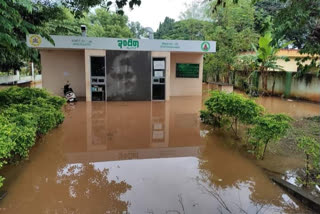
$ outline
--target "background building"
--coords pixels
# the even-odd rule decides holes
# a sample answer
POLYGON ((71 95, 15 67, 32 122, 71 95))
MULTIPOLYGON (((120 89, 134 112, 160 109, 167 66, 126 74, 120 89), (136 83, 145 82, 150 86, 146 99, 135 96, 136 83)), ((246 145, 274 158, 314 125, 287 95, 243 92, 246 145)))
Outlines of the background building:
POLYGON ((87 37, 61 36, 52 36, 55 45, 37 35, 29 35, 27 38, 27 43, 29 47, 37 48, 40 50, 42 71, 42 86, 55 94, 62 95, 62 89, 64 84, 69 81, 74 91, 78 97, 85 97, 87 101, 98 100, 107 100, 111 101, 116 100, 130 101, 151 100, 169 100, 171 96, 190 96, 201 95, 202 91, 202 86, 203 54, 215 52, 216 46, 214 41, 159 40, 147 39, 140 40, 136 39, 99 38, 87 37))

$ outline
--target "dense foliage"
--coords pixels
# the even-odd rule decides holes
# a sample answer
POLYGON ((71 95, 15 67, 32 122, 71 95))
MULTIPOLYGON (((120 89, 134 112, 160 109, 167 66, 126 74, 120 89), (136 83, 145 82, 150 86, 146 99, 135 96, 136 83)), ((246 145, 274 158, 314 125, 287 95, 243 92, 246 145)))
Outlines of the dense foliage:
POLYGON ((320 168, 319 164, 320 160, 319 152, 320 148, 320 144, 317 141, 317 140, 312 137, 308 136, 302 136, 298 138, 298 147, 304 152, 305 156, 305 178, 301 179, 302 183, 303 184, 307 186, 311 183, 312 183, 310 177, 314 175, 315 180, 320 178, 320 174, 319 170, 320 168))
POLYGON ((228 0, 225 7, 218 7, 215 13, 210 13, 210 9, 217 1, 205 2, 201 5, 191 4, 187 10, 181 14, 182 20, 176 21, 168 17, 160 24, 158 29, 155 34, 155 38, 160 39, 175 39, 198 40, 213 40, 217 42, 217 52, 213 54, 206 54, 204 60, 204 73, 203 77, 205 81, 220 81, 229 82, 232 76, 233 70, 233 65, 239 52, 244 51, 251 50, 251 43, 256 44, 259 36, 255 31, 254 16, 255 11, 250 0, 241 0, 241 8, 233 4, 232 0, 228 0))
POLYGON ((257 157, 263 159, 268 143, 275 142, 281 138, 284 137, 288 130, 291 126, 290 123, 292 120, 289 116, 282 114, 266 114, 263 107, 255 103, 253 99, 247 98, 240 94, 217 91, 212 91, 210 94, 210 98, 205 101, 206 110, 203 110, 199 113, 201 118, 204 123, 212 125, 215 127, 222 128, 225 126, 233 130, 237 137, 239 137, 239 124, 243 124, 243 128, 247 130, 247 136, 249 144, 248 146, 252 148, 248 151, 253 151, 257 157))
POLYGON ((0 50, 0 71, 7 71, 10 69, 19 69, 25 60, 36 61, 38 58, 38 52, 26 46, 26 35, 30 33, 36 33, 41 35, 50 40, 50 38, 45 29, 42 28, 43 24, 51 19, 60 15, 60 11, 55 4, 48 1, 44 1, 38 0, 34 1, 26 0, 17 1, 13 0, 0 0, 0 50))
MULTIPOLYGON (((37 136, 45 134, 52 129, 63 122, 64 118, 64 115, 61 108, 65 103, 65 99, 60 97, 50 95, 48 92, 42 89, 28 88, 11 87, 0 92, 0 167, 7 163, 27 158, 30 148, 34 145, 37 136)), ((1 178, 0 186, 2 186, 2 182, 3 178, 1 178)))
POLYGON ((262 76, 262 87, 266 92, 267 90, 267 86, 268 76, 269 70, 278 70, 278 71, 282 69, 282 67, 277 64, 277 60, 280 59, 287 60, 287 58, 285 57, 277 56, 277 53, 283 48, 289 45, 291 43, 290 42, 279 45, 278 43, 274 45, 272 45, 273 38, 271 33, 267 32, 265 35, 260 37, 259 40, 259 44, 258 48, 254 47, 255 52, 256 56, 254 64, 257 65, 257 68, 260 72, 262 76))
MULTIPOLYGON (((238 54, 245 51, 251 50, 251 44, 256 44, 259 36, 254 29, 254 9, 249 0, 245 0, 241 1, 241 7, 234 5, 231 0, 227 2, 226 7, 218 7, 215 13, 211 14, 211 18, 213 22, 212 28, 207 33, 206 39, 217 41, 217 52, 213 54, 210 54, 205 57, 205 62, 204 69, 208 77, 208 80, 228 82, 229 83, 232 79, 234 68, 234 64, 238 54)), ((210 6, 213 7, 215 1, 213 1, 213 5, 210 6)))
POLYGON ((115 5, 118 14, 123 15, 124 13, 122 8, 128 4, 131 9, 133 9, 135 5, 140 6, 141 2, 141 0, 118 0, 114 1, 110 0, 61 0, 62 4, 71 10, 73 14, 77 17, 82 16, 84 12, 88 12, 90 9, 95 7, 96 6, 100 6, 108 10, 111 6, 115 5))
POLYGON ((183 20, 175 22, 174 20, 167 17, 166 17, 163 23, 160 23, 159 27, 156 33, 155 34, 155 38, 160 39, 168 39, 189 40, 205 40, 206 30, 213 26, 212 25, 211 23, 207 21, 203 21, 195 19, 191 19, 183 20))
POLYGON ((148 36, 148 34, 146 30, 140 23, 141 22, 130 22, 128 25, 128 26, 130 30, 133 35, 133 37, 141 39, 142 38, 147 38, 148 36))
MULTIPOLYGON (((73 0, 62 0, 60 5, 57 1, 39 0, 0 0, 0 71, 4 71, 17 70, 26 63, 30 61, 39 62, 39 56, 38 51, 27 47, 26 42, 26 35, 31 34, 39 34, 52 42, 49 34, 59 34, 72 35, 79 32, 79 23, 84 22, 83 18, 91 8, 98 5, 105 6, 97 13, 97 20, 92 17, 85 19, 85 23, 93 27, 94 36, 110 36, 119 37, 119 33, 128 38, 132 35, 127 26, 127 18, 108 12, 109 7, 112 5, 112 1, 96 0, 83 0, 79 1, 73 0)), ((141 0, 116 0, 117 14, 124 14, 122 9, 127 3, 132 8, 136 5, 141 5, 141 0)))
MULTIPOLYGON (((309 54, 309 56, 298 60, 298 74, 302 75, 307 72, 316 72, 318 75, 320 71, 320 64, 318 63, 320 51, 320 26, 319 22, 320 16, 320 0, 250 0, 255 9, 255 30, 262 35, 267 31, 271 30, 274 36, 274 41, 292 41, 294 46, 298 48, 301 53, 309 54), (302 64, 307 60, 311 60, 311 62, 306 64, 302 64)), ((213 7, 212 12, 216 14, 220 7, 228 7, 229 0, 212 0, 213 7)), ((233 0, 232 3, 238 7, 242 7, 243 1, 241 0, 233 0)))
POLYGON ((237 136, 238 130, 239 123, 247 125, 254 123, 256 118, 262 114, 264 109, 259 105, 255 103, 252 99, 245 98, 243 95, 235 93, 229 93, 218 91, 212 91, 209 99, 205 101, 206 110, 202 111, 200 116, 204 122, 214 125, 216 124, 221 126, 228 124, 237 136))
MULTIPOLYGON (((258 45, 257 41, 260 35, 264 36, 266 32, 271 31, 273 36, 272 46, 277 42, 292 41, 294 46, 300 48, 302 53, 307 53, 313 55, 312 62, 305 65, 301 60, 298 71, 302 74, 309 71, 319 71, 319 65, 317 56, 320 52, 320 30, 319 24, 320 4, 318 0, 212 0, 200 2, 193 2, 187 6, 186 10, 180 14, 180 22, 166 17, 155 34, 155 38, 164 39, 217 40, 217 54, 206 54, 204 64, 204 79, 210 81, 234 82, 233 77, 237 55, 241 52, 251 50, 251 44, 258 45)), ((123 15, 123 7, 128 4, 131 8, 144 2, 140 0, 121 0, 117 1, 105 0, 83 0, 79 1, 71 0, 54 1, 40 0, 23 0, 19 1, 9 0, 0 0, 0 21, 1 25, 0 32, 0 71, 16 70, 29 61, 37 62, 39 58, 38 52, 27 47, 25 43, 26 35, 30 33, 40 34, 50 40, 49 35, 80 35, 79 25, 84 24, 88 25, 88 36, 103 37, 134 37, 138 38, 148 36, 144 28, 139 23, 133 22, 129 23, 127 17, 118 15, 123 15), (109 12, 110 7, 115 8, 115 12, 109 12)))
POLYGON ((249 139, 249 143, 251 143, 254 147, 254 152, 258 158, 264 159, 265 152, 269 143, 271 142, 275 142, 286 135, 287 131, 291 127, 290 122, 293 120, 289 116, 282 114, 266 114, 259 117, 255 117, 254 126, 248 130, 249 139))

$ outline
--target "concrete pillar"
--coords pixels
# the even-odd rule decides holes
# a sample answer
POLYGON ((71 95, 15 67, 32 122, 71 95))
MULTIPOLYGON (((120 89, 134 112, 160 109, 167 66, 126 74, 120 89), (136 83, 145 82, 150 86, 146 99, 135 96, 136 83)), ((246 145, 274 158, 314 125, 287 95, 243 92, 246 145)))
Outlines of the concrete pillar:
POLYGON ((35 81, 35 77, 34 68, 34 64, 35 63, 31 62, 31 67, 32 79, 33 83, 35 81))

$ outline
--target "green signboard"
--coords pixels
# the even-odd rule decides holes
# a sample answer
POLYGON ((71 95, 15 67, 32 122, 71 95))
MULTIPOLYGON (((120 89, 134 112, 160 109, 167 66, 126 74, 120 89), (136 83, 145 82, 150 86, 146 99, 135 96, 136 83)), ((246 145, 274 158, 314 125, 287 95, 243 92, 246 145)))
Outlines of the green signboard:
POLYGON ((176 77, 179 78, 199 78, 199 64, 187 64, 177 63, 176 66, 176 77))

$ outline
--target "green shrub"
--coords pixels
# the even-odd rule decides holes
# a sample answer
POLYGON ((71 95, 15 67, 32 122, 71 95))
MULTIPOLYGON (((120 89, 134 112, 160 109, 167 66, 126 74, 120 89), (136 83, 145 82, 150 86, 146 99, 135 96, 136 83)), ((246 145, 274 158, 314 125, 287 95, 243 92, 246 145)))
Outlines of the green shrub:
POLYGON ((47 98, 51 96, 46 90, 34 88, 22 88, 18 87, 14 86, 16 87, 10 87, 6 89, 0 91, 0 99, 1 101, 0 106, 9 106, 12 104, 29 104, 35 99, 40 97, 45 98, 47 98))
POLYGON ((240 90, 247 92, 249 91, 249 82, 248 84, 247 78, 239 77, 237 80, 237 86, 238 86, 240 90))
POLYGON ((10 123, 6 118, 1 115, 0 116, 0 134, 1 132, 0 139, 0 166, 1 168, 6 161, 7 157, 8 159, 11 155, 11 152, 14 148, 16 145, 15 141, 13 140, 14 138, 14 131, 16 127, 15 124, 10 123))
POLYGON ((286 115, 282 114, 266 114, 255 118, 254 125, 253 127, 249 128, 248 132, 249 140, 248 140, 254 147, 254 152, 258 158, 264 159, 264 155, 267 148, 268 143, 275 142, 281 138, 285 136, 288 130, 291 126, 290 122, 292 121, 292 118, 286 115))
MULTIPOLYGON (((1 169, 3 165, 7 163, 7 158, 8 160, 11 156, 11 152, 15 147, 16 145, 14 141, 13 140, 13 135, 15 127, 15 125, 10 123, 6 118, 1 115, 0 116, 0 167, 1 169)), ((0 188, 3 184, 3 181, 4 179, 1 175, 0 177, 0 188)))
POLYGON ((14 109, 18 112, 22 113, 24 112, 28 112, 32 114, 32 118, 33 122, 35 125, 37 134, 44 134, 48 132, 50 130, 63 122, 64 118, 64 116, 62 112, 51 105, 47 104, 46 104, 44 100, 42 104, 38 103, 38 105, 32 105, 28 104, 28 105, 19 104, 15 105, 11 105, 11 109, 14 109))
POLYGON ((227 125, 228 124, 230 124, 230 122, 229 120, 218 115, 213 114, 211 113, 207 110, 201 110, 200 113, 200 118, 202 122, 206 124, 211 125, 216 128, 221 128, 227 125))
MULTIPOLYGON (((18 159, 22 159, 27 158, 31 147, 35 144, 36 136, 45 134, 52 129, 62 123, 64 119, 64 115, 61 108, 66 102, 64 98, 50 95, 47 91, 42 89, 10 87, 10 88, 0 91, 0 168, 8 162, 14 161, 18 159)), ((0 188, 4 179, 0 176, 0 188)))
MULTIPOLYGON (((28 152, 30 148, 34 145, 36 136, 37 123, 35 119, 35 117, 32 113, 25 111, 27 112, 19 111, 13 104, 11 107, 4 110, 2 114, 10 123, 15 125, 15 127, 12 131, 12 137, 11 135, 12 140, 16 143, 15 147, 12 149, 13 157, 25 158, 28 156, 28 152)), ((24 105, 22 104, 18 104, 22 106, 24 105)))
POLYGON ((311 182, 309 177, 313 175, 311 174, 315 174, 315 178, 320 177, 319 168, 320 155, 319 153, 320 149, 320 145, 318 141, 315 139, 311 137, 307 136, 303 136, 298 138, 298 146, 305 154, 305 169, 306 177, 303 179, 301 179, 303 185, 308 186, 311 182))
POLYGON ((0 91, 0 108, 3 107, 9 106, 13 104, 37 104, 38 99, 41 98, 46 101, 47 104, 52 105, 56 108, 60 110, 61 106, 65 104, 65 99, 61 97, 55 96, 53 96, 48 92, 44 89, 32 88, 10 87, 8 88, 0 91))
POLYGON ((248 142, 253 146, 253 150, 257 157, 263 159, 268 143, 275 142, 285 135, 291 126, 290 122, 293 120, 289 116, 281 114, 264 114, 264 108, 256 103, 251 99, 247 98, 240 94, 232 93, 228 93, 217 91, 212 91, 209 99, 205 101, 206 110, 200 111, 200 117, 203 122, 214 126, 215 127, 223 127, 229 125, 236 135, 238 136, 238 124, 240 123, 244 125, 247 130, 248 142))
POLYGON ((207 110, 201 113, 201 117, 205 123, 220 123, 220 127, 230 124, 230 128, 231 128, 237 136, 238 132, 238 124, 241 123, 246 125, 253 124, 256 117, 261 116, 264 110, 263 107, 257 104, 251 99, 247 98, 240 94, 233 93, 229 93, 218 91, 212 91, 209 99, 205 101, 205 105, 207 110))

